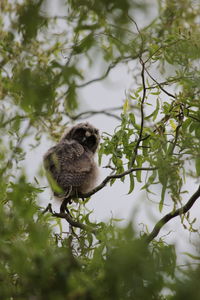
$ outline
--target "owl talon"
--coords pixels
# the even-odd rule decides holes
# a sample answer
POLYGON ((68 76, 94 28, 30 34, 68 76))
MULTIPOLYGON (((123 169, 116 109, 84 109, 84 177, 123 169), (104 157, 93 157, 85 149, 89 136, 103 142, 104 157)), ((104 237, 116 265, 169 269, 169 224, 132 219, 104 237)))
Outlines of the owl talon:
POLYGON ((64 199, 60 207, 60 211, 61 213, 65 213, 66 212, 70 214, 68 208, 67 209, 67 204, 70 204, 71 202, 71 197, 67 197, 69 198, 64 198, 64 199))

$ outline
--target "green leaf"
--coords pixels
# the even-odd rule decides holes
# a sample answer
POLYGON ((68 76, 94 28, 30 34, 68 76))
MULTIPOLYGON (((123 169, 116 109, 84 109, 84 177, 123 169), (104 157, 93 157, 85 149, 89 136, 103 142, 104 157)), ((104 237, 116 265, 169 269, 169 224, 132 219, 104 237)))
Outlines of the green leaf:
POLYGON ((155 180, 157 176, 157 172, 155 169, 153 172, 149 177, 146 184, 141 188, 142 190, 147 189, 148 189, 149 186, 154 183, 155 180))
POLYGON ((49 183, 53 191, 57 194, 63 194, 64 192, 62 188, 57 184, 56 180, 55 180, 50 172, 46 170, 46 175, 49 183))
POLYGON ((130 194, 134 189, 134 177, 132 173, 130 173, 129 176, 130 181, 130 185, 128 194, 130 194))
POLYGON ((129 116, 131 123, 133 126, 136 124, 135 115, 132 113, 130 113, 129 116))
MULTIPOLYGON (((136 159, 137 165, 138 168, 142 167, 143 159, 143 158, 141 155, 137 155, 136 159)), ((140 171, 136 171, 136 177, 138 182, 139 182, 143 181, 141 179, 141 173, 142 175, 141 169, 140 171)))
POLYGON ((159 100, 158 98, 156 101, 156 104, 157 102, 155 110, 149 115, 144 118, 147 119, 147 120, 152 118, 154 122, 157 117, 158 113, 160 109, 160 105, 159 100))
POLYGON ((161 201, 159 203, 159 210, 161 213, 163 208, 165 196, 166 190, 166 186, 165 184, 162 188, 161 197, 161 201))
POLYGON ((200 176, 200 157, 197 157, 195 161, 195 164, 197 176, 200 176))

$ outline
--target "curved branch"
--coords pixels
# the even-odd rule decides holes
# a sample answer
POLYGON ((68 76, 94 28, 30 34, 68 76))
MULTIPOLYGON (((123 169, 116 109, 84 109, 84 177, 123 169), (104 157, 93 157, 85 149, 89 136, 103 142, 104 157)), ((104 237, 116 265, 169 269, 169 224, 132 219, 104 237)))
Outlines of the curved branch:
POLYGON ((162 84, 157 81, 149 72, 146 67, 145 70, 148 75, 157 85, 162 91, 170 97, 174 98, 175 100, 176 98, 176 96, 175 96, 162 87, 162 84))
MULTIPOLYGON (((117 178, 121 178, 135 171, 139 171, 144 170, 148 171, 158 169, 154 167, 155 168, 132 168, 122 173, 118 174, 110 175, 105 178, 102 183, 91 191, 85 194, 78 194, 77 197, 82 198, 87 198, 94 194, 106 186, 107 183, 112 179, 117 178)), ((63 212, 57 213, 52 211, 51 204, 48 204, 47 208, 42 212, 45 213, 48 211, 54 216, 56 217, 65 219, 71 226, 84 230, 92 232, 94 234, 96 234, 96 230, 90 226, 86 225, 74 220, 70 215, 69 213, 65 213, 63 212)))
POLYGON ((136 146, 134 148, 132 157, 131 162, 131 166, 133 166, 135 162, 138 152, 139 147, 142 140, 144 125, 144 105, 146 97, 146 91, 145 74, 145 64, 140 56, 140 62, 142 66, 141 74, 142 82, 143 91, 140 108, 141 118, 140 128, 138 140, 137 139, 136 146))
POLYGON ((78 197, 83 198, 87 198, 98 192, 100 190, 105 187, 108 182, 112 179, 122 178, 123 177, 133 172, 140 171, 152 171, 158 169, 155 167, 143 167, 139 168, 131 168, 124 172, 119 174, 110 175, 105 178, 102 182, 101 184, 100 184, 95 188, 91 191, 85 194, 79 194, 78 197))
POLYGON ((46 208, 42 211, 42 214, 45 214, 46 212, 50 212, 54 217, 61 218, 65 219, 71 226, 82 229, 82 230, 86 230, 91 232, 95 234, 96 232, 96 230, 90 226, 86 225, 74 220, 70 215, 69 213, 65 213, 61 212, 59 213, 53 212, 52 208, 51 203, 49 203, 46 208))
POLYGON ((195 192, 184 206, 174 211, 174 210, 167 214, 160 220, 157 223, 150 234, 146 237, 146 242, 149 243, 157 236, 164 225, 177 216, 184 214, 190 210, 190 209, 196 201, 200 196, 200 186, 199 186, 196 192, 195 192))
MULTIPOLYGON (((112 112, 117 111, 123 110, 123 106, 117 106, 119 107, 104 108, 106 109, 98 110, 91 110, 82 112, 76 115, 70 115, 68 114, 67 116, 74 121, 76 121, 78 119, 85 119, 90 117, 94 115, 101 114, 103 114, 111 117, 116 118, 116 119, 121 121, 121 117, 120 117, 112 112)), ((131 105, 130 104, 130 109, 138 109, 137 106, 131 105)), ((66 113, 62 113, 65 114, 66 116, 66 113)))
POLYGON ((137 57, 138 56, 133 57, 135 56, 128 56, 126 57, 121 58, 121 57, 118 58, 110 64, 105 72, 102 76, 95 78, 84 83, 78 85, 78 84, 74 87, 78 88, 82 88, 92 83, 93 83, 104 80, 108 75, 110 72, 117 64, 129 61, 131 59, 136 59, 137 57))
POLYGON ((81 223, 77 221, 76 221, 67 213, 59 213, 53 212, 52 215, 53 216, 60 218, 64 218, 71 226, 82 229, 83 230, 90 231, 95 234, 96 232, 96 230, 89 226, 81 223))
POLYGON ((107 116, 112 117, 116 119, 121 121, 121 118, 113 113, 109 112, 105 109, 106 110, 92 111, 94 110, 83 112, 75 116, 70 116, 71 119, 75 121, 75 120, 79 119, 82 120, 80 119, 85 119, 90 117, 94 115, 101 114, 103 114, 107 116))
POLYGON ((15 116, 7 120, 1 124, 1 127, 5 127, 6 126, 12 122, 19 119, 21 120, 28 119, 28 116, 18 115, 15 116))

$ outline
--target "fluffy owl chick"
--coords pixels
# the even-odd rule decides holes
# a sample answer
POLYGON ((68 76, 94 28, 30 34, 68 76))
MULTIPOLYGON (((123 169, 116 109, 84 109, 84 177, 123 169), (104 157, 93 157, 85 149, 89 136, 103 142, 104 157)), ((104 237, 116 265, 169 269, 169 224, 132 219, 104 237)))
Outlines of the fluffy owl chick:
POLYGON ((65 199, 65 203, 69 203, 71 199, 80 193, 83 194, 88 192, 94 188, 95 186, 98 174, 98 169, 94 160, 94 156, 100 141, 99 131, 89 123, 80 123, 67 130, 58 144, 50 148, 44 156, 44 166, 46 171, 47 177, 55 196, 61 200, 65 199))

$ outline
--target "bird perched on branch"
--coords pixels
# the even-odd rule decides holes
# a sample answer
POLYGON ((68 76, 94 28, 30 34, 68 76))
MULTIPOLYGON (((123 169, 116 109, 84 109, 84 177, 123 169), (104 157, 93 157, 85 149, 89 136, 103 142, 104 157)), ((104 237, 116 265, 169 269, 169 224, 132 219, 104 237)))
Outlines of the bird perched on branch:
POLYGON ((64 134, 58 144, 50 148, 44 156, 44 165, 48 180, 55 196, 62 201, 61 208, 62 212, 66 210, 66 204, 71 202, 71 199, 79 194, 83 194, 88 192, 94 188, 95 186, 98 174, 98 168, 95 162, 94 157, 100 140, 99 131, 89 123, 81 123, 68 129, 64 134))

